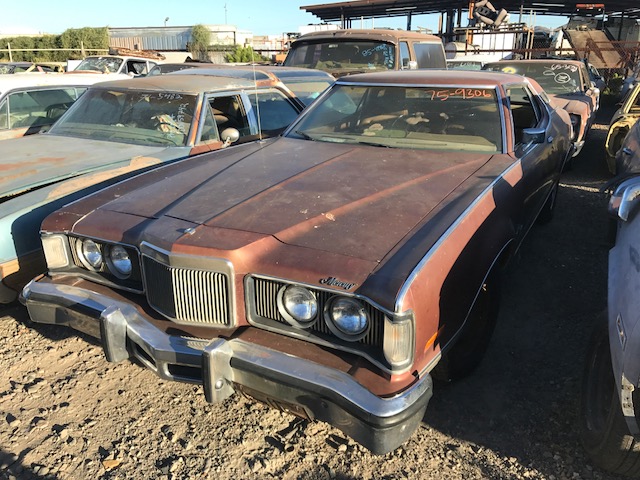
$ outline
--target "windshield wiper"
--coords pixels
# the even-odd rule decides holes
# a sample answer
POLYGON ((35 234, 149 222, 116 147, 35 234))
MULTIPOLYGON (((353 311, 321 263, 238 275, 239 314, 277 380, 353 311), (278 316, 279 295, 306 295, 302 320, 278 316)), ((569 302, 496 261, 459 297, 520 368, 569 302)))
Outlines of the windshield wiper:
POLYGON ((314 141, 314 139, 303 131, 299 130, 295 130, 294 133, 299 135, 305 139, 305 140, 309 140, 314 141))
POLYGON ((383 144, 372 142, 363 141, 359 141, 356 143, 363 145, 378 147, 387 148, 396 148, 391 146, 383 144))

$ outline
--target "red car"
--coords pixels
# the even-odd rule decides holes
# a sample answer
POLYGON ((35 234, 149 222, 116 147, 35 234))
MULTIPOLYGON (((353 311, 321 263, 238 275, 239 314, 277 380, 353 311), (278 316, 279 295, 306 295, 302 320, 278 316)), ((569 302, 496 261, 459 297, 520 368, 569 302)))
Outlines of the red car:
POLYGON ((496 317, 502 269, 536 219, 550 220, 562 165, 571 153, 571 124, 566 112, 547 103, 538 85, 521 76, 493 73, 470 76, 467 72, 442 70, 371 73, 344 77, 322 94, 280 138, 205 154, 145 173, 76 202, 49 216, 41 227, 49 273, 26 285, 22 298, 34 322, 67 325, 100 338, 109 362, 136 358, 162 378, 203 384, 207 400, 218 403, 237 391, 293 414, 330 423, 376 453, 386 453, 403 443, 420 424, 432 392, 432 375, 452 379, 471 373, 486 349, 496 317))

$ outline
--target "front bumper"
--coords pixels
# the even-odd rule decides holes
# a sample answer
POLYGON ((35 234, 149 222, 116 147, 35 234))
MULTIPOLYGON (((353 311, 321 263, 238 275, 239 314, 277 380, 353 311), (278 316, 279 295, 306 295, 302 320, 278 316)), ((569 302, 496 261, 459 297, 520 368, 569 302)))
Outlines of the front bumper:
POLYGON ((37 323, 65 325, 100 339, 108 362, 118 362, 134 357, 163 379, 202 383, 207 402, 219 403, 238 390, 253 398, 294 414, 333 425, 376 454, 384 454, 396 448, 411 436, 420 423, 432 394, 432 379, 427 374, 403 392, 391 398, 381 398, 363 387, 348 374, 310 361, 238 339, 218 338, 211 340, 170 335, 158 329, 144 318, 133 305, 87 289, 53 283, 45 279, 31 281, 23 290, 21 300, 26 306, 32 320, 37 323))

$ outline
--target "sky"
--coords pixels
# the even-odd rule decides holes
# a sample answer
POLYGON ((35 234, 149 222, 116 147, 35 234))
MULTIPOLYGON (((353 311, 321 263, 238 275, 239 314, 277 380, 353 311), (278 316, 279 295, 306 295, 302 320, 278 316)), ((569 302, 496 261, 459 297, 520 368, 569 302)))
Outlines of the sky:
MULTIPOLYGON (((9 35, 19 33, 38 33, 59 34, 70 28, 95 27, 140 27, 163 26, 166 22, 166 26, 191 26, 197 24, 231 24, 242 30, 250 31, 255 35, 279 35, 285 32, 297 32, 300 26, 322 22, 319 18, 301 9, 301 5, 313 5, 331 2, 324 0, 320 1, 306 0, 244 0, 111 0, 98 7, 99 3, 85 0, 30 0, 25 4, 15 1, 4 2, 0 19, 0 35, 9 35)), ((388 27, 393 28, 406 28, 406 16, 353 22, 352 28, 388 27)), ((420 15, 412 17, 412 30, 421 27, 428 28, 437 33, 438 25, 438 15, 420 15)), ((549 27, 558 27, 565 23, 565 19, 557 17, 538 17, 534 19, 523 19, 530 25, 541 25, 549 27)), ((517 14, 512 14, 512 22, 518 20, 517 14)), ((498 8, 500 2, 496 0, 494 4, 498 8)))

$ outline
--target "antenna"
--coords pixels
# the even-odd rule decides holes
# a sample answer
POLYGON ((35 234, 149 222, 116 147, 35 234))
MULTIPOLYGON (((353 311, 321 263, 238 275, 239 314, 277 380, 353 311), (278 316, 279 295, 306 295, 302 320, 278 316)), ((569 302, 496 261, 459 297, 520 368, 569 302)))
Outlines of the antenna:
POLYGON ((257 120, 258 124, 258 128, 259 140, 263 140, 262 133, 261 125, 260 108, 258 93, 256 73, 255 63, 255 56, 254 58, 255 51, 251 47, 251 58, 252 68, 254 79, 254 90, 256 109, 257 120))

